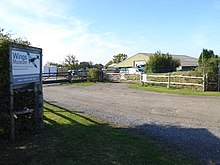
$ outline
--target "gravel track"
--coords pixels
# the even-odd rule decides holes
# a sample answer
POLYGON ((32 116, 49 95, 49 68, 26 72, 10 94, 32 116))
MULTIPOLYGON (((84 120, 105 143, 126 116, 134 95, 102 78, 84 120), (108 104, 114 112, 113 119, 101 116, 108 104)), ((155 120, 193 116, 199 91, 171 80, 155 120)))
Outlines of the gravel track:
POLYGON ((123 83, 108 83, 104 84, 97 84, 92 86, 84 87, 65 85, 44 85, 44 99, 52 103, 83 112, 90 115, 97 117, 124 128, 131 128, 140 133, 143 133, 160 139, 167 143, 173 144, 179 148, 188 156, 203 161, 205 165, 211 163, 216 164, 220 164, 220 97, 188 96, 158 93, 128 89, 129 84, 123 83))

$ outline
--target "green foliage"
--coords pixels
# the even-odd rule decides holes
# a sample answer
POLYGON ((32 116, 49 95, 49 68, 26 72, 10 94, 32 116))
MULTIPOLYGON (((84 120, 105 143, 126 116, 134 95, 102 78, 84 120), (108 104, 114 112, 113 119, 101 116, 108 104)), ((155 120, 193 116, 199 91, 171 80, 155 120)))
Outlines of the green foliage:
POLYGON ((28 40, 24 40, 21 38, 17 38, 13 39, 11 34, 7 32, 6 33, 3 31, 5 30, 0 28, 0 110, 6 111, 6 112, 8 111, 9 93, 9 83, 10 79, 9 74, 9 46, 13 44, 22 45, 30 45, 30 42, 26 41, 28 40))
MULTIPOLYGON (((0 28, 0 111, 4 113, 9 113, 9 101, 10 103, 9 94, 10 94, 9 89, 10 82, 9 71, 10 66, 9 65, 9 47, 14 44, 24 46, 29 46, 30 44, 30 42, 21 38, 16 38, 14 39, 12 34, 8 33, 3 31, 5 30, 0 28)), ((23 102, 19 101, 18 100, 22 99, 19 97, 24 97, 16 94, 18 93, 15 93, 14 96, 14 101, 16 106, 14 106, 14 109, 15 111, 22 110, 24 107, 25 106, 23 102), (22 109, 19 108, 22 107, 22 109)), ((0 130, 2 126, 3 130, 4 128, 4 133, 7 134, 8 133, 10 124, 9 119, 8 117, 4 117, 4 119, 0 119, 2 121, 0 124, 0 130)), ((32 96, 28 94, 24 93, 22 94, 25 95, 28 100, 34 100, 35 96, 32 96)))
POLYGON ((79 70, 81 68, 87 69, 85 68, 92 68, 93 67, 93 63, 91 61, 89 62, 83 61, 85 62, 80 62, 80 64, 78 66, 79 70))
POLYGON ((214 54, 214 51, 213 50, 203 49, 200 55, 198 62, 200 66, 204 66, 202 65, 207 63, 205 62, 209 62, 207 61, 212 58, 217 58, 218 56, 214 54))
MULTIPOLYGON (((205 70, 207 74, 208 78, 207 76, 207 81, 209 82, 213 82, 218 83, 218 69, 219 71, 218 65, 220 61, 220 59, 218 58, 211 58, 206 62, 207 66, 205 70)), ((212 91, 216 91, 218 89, 218 85, 216 84, 212 84, 214 85, 209 85, 207 86, 207 90, 212 91)))
POLYGON ((149 60, 146 66, 146 68, 147 72, 160 73, 171 72, 175 71, 178 66, 180 66, 180 61, 176 59, 173 59, 172 56, 167 53, 168 54, 164 54, 160 52, 156 52, 153 56, 150 56, 149 60))
POLYGON ((114 55, 113 58, 113 63, 117 63, 116 64, 121 62, 125 60, 126 58, 127 60, 127 55, 125 54, 117 54, 119 55, 114 55))
POLYGON ((116 63, 116 64, 121 62, 128 58, 129 57, 125 54, 117 54, 119 55, 114 55, 112 60, 109 61, 105 66, 107 67, 112 64, 115 63, 116 63))
MULTIPOLYGON (((203 49, 203 50, 200 55, 199 60, 199 71, 204 72, 202 73, 207 74, 208 78, 207 81, 209 82, 213 82, 217 83, 218 81, 218 75, 217 77, 218 71, 218 65, 220 61, 220 57, 219 59, 217 55, 216 56, 213 50, 211 50, 203 49)), ((211 85, 207 86, 207 90, 217 90, 218 87, 217 84, 215 85, 211 85)))
POLYGON ((93 68, 102 69, 104 66, 100 63, 101 64, 97 64, 93 65, 93 68))
POLYGON ((107 67, 112 64, 113 64, 113 61, 111 60, 104 66, 107 67))
POLYGON ((94 68, 90 68, 88 71, 88 75, 87 73, 88 79, 89 81, 94 82, 100 81, 102 76, 102 71, 100 69, 94 68))
POLYGON ((78 63, 79 61, 75 59, 77 58, 73 55, 70 54, 66 56, 64 63, 67 68, 68 66, 68 69, 74 69, 78 67, 78 63))

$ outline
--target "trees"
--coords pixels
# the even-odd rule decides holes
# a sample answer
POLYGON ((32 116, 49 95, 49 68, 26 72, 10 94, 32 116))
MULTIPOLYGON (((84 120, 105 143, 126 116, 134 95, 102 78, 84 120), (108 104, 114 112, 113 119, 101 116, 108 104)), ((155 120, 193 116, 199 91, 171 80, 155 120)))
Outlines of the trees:
MULTIPOLYGON (((1 134, 8 133, 10 132, 12 141, 14 138, 14 129, 21 128, 26 129, 28 127, 24 128, 23 120, 25 124, 26 122, 26 126, 31 125, 29 121, 28 120, 33 116, 26 114, 25 117, 23 115, 18 117, 14 118, 14 112, 10 111, 10 103, 11 99, 10 98, 11 94, 10 89, 10 71, 9 53, 10 45, 15 44, 21 46, 29 46, 30 42, 21 38, 13 38, 11 33, 5 32, 4 29, 0 28, 0 111, 8 115, 3 116, 2 114, 0 117, 1 117, 0 126, 1 134), (16 121, 17 125, 14 125, 14 121, 16 121)), ((22 107, 27 105, 29 107, 34 101, 36 98, 34 93, 33 95, 27 90, 25 90, 21 92, 15 92, 12 87, 14 104, 13 105, 14 108, 13 111, 21 110, 21 106, 22 107), (22 101, 17 101, 20 100, 22 101)), ((20 132, 18 131, 16 130, 16 132, 20 132)))
POLYGON ((79 70, 81 68, 87 69, 85 68, 92 68, 93 64, 90 60, 90 62, 82 61, 84 62, 80 62, 78 66, 79 70))
POLYGON ((113 63, 117 63, 116 64, 121 62, 125 60, 126 58, 127 60, 127 55, 125 54, 117 54, 119 55, 114 55, 113 58, 113 63))
POLYGON ((69 56, 68 54, 64 60, 64 63, 67 68, 68 66, 68 69, 73 69, 77 68, 78 64, 79 61, 75 59, 77 58, 73 55, 69 54, 69 56))
POLYGON ((200 55, 198 62, 200 66, 201 66, 207 62, 208 62, 209 59, 214 58, 218 58, 218 56, 214 54, 214 51, 213 50, 203 49, 200 55))
MULTIPOLYGON (((217 54, 216 56, 213 50, 211 50, 203 49, 201 53, 198 61, 199 65, 199 72, 200 70, 203 74, 207 74, 208 78, 207 81, 212 82, 218 82, 218 75, 217 77, 218 71, 218 66, 220 61, 220 57, 219 59, 217 54)), ((208 89, 206 90, 215 90, 217 89, 217 85, 211 85, 213 86, 208 86, 208 89)))
POLYGON ((213 73, 214 74, 218 74, 215 72, 213 72, 214 70, 216 71, 218 68, 218 61, 219 63, 218 55, 215 55, 214 51, 213 50, 203 49, 201 53, 200 54, 199 61, 198 59, 199 66, 199 70, 203 72, 203 74, 208 73, 210 74, 212 71, 213 73))
POLYGON ((128 58, 129 57, 125 54, 117 54, 119 55, 114 55, 112 60, 109 61, 105 66, 107 67, 112 64, 115 63, 116 63, 116 64, 121 62, 128 58))
POLYGON ((146 68, 147 72, 160 73, 168 72, 172 72, 176 70, 176 68, 180 66, 180 61, 176 59, 173 58, 169 53, 165 54, 160 52, 156 52, 153 56, 150 56, 149 60, 146 66, 146 68))

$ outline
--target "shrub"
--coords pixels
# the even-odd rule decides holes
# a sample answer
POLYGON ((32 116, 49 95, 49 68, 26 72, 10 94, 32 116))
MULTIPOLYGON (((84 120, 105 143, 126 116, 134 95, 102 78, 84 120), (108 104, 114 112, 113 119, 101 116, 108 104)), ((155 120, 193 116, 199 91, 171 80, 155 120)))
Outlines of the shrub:
POLYGON ((176 59, 173 59, 173 57, 167 53, 168 54, 164 54, 160 52, 156 52, 153 56, 150 56, 149 60, 146 66, 147 73, 148 72, 159 73, 163 73, 176 71, 176 68, 180 66, 180 61, 176 59))
POLYGON ((87 76, 89 77, 87 77, 89 81, 93 82, 102 81, 102 71, 100 69, 94 68, 90 68, 88 71, 88 75, 87 76))
POLYGON ((200 55, 199 60, 199 71, 203 73, 203 74, 207 74, 208 77, 207 80, 209 83, 208 87, 207 85, 207 90, 212 90, 210 91, 217 90, 218 86, 217 84, 218 82, 218 65, 220 61, 220 57, 219 59, 217 55, 216 56, 213 50, 211 50, 203 49, 203 50, 200 55), (211 81, 212 85, 210 83, 211 81))

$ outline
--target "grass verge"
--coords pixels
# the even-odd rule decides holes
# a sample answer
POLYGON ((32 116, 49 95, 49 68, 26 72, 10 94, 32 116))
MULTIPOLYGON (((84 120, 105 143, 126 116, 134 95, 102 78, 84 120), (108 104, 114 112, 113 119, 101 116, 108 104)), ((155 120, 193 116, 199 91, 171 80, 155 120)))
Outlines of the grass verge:
POLYGON ((137 84, 132 84, 132 85, 128 87, 130 88, 140 90, 150 91, 162 93, 179 94, 184 95, 188 95, 205 96, 220 96, 220 92, 202 92, 191 89, 184 88, 182 89, 172 87, 169 89, 165 86, 151 85, 147 85, 143 86, 142 87, 140 83, 135 83, 137 84))
POLYGON ((70 83, 70 85, 79 86, 90 86, 95 84, 97 83, 91 82, 81 82, 77 83, 70 83))
POLYGON ((8 145, 5 149, 0 151, 0 164, 127 164, 161 164, 165 165, 180 164, 192 164, 192 163, 173 153, 169 153, 138 136, 132 134, 122 128, 117 128, 102 122, 96 119, 81 113, 76 112, 45 104, 45 109, 44 120, 46 124, 45 127, 41 133, 34 135, 28 136, 12 145, 8 145))
POLYGON ((81 81, 74 81, 71 83, 67 82, 69 83, 62 83, 62 84, 76 86, 91 86, 97 84, 98 82, 97 83, 93 82, 81 81))

